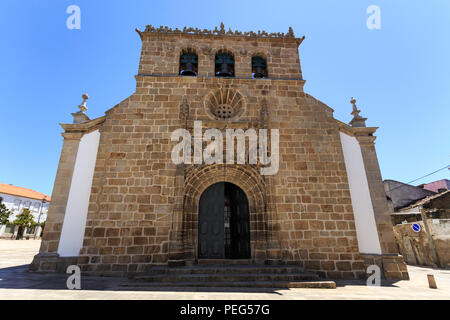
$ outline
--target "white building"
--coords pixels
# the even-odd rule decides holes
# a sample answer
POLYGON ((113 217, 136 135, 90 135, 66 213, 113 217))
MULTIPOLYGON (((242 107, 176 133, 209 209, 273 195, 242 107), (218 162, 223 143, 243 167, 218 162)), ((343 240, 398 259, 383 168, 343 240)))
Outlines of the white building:
MULTIPOLYGON (((34 221, 38 223, 46 221, 48 209, 52 197, 33 190, 7 184, 0 183, 0 202, 4 203, 7 208, 14 213, 9 218, 10 222, 14 221, 17 215, 22 212, 25 207, 30 210, 34 217, 34 221)), ((0 237, 7 238, 14 237, 18 230, 18 227, 11 224, 6 225, 0 225, 0 237)), ((24 231, 24 237, 37 235, 38 238, 41 233, 41 227, 36 228, 30 228, 24 231)))

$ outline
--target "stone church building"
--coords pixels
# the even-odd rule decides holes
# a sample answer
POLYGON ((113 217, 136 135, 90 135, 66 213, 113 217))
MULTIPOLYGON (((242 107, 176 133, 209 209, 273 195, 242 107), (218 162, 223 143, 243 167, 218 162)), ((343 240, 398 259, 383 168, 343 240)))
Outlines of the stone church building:
MULTIPOLYGON (((222 25, 214 30, 157 28, 148 25, 144 31, 136 30, 143 41, 135 93, 106 112, 105 116, 91 120, 86 114, 86 94, 72 124, 62 124, 64 139, 45 230, 40 251, 34 259, 30 269, 41 271, 65 271, 68 265, 78 264, 84 274, 121 275, 146 272, 154 268, 169 268, 207 264, 295 265, 326 278, 363 278, 369 265, 379 264, 385 277, 391 279, 408 279, 408 274, 402 257, 398 255, 374 144, 376 127, 366 127, 353 98, 353 119, 348 125, 333 118, 333 109, 305 92, 298 49, 304 38, 296 38, 291 28, 288 33, 246 32, 227 30, 222 25), (213 128, 224 133, 228 129, 279 130, 278 150, 270 154, 279 158, 277 173, 264 175, 260 171, 266 165, 259 160, 255 163, 173 163, 171 154, 178 141, 173 141, 172 132, 183 128, 195 136, 194 128, 197 121, 202 121, 202 130, 213 128)), ((199 140, 203 148, 207 142, 199 140)))

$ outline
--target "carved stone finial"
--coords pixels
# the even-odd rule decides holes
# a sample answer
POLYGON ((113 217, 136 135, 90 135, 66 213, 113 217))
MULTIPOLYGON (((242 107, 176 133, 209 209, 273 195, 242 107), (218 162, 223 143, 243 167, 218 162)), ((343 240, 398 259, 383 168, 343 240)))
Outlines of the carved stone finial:
POLYGON ((352 110, 351 115, 353 115, 353 119, 351 120, 349 124, 353 127, 366 127, 365 120, 366 122, 367 118, 364 118, 359 115, 359 114, 361 111, 357 109, 356 103, 356 99, 355 99, 352 97, 350 101, 350 102, 352 105, 352 110))
POLYGON ((220 27, 219 34, 224 35, 226 31, 225 30, 224 24, 225 23, 221 22, 220 27))
POLYGON ((90 120, 90 119, 85 113, 88 109, 86 105, 86 100, 90 97, 86 94, 83 94, 82 97, 82 103, 78 107, 80 111, 76 113, 72 113, 73 118, 73 123, 78 124, 78 123, 82 123, 90 120))
POLYGON ((143 32, 141 31, 137 28, 135 30, 138 34, 139 35, 141 40, 143 40, 143 32))
POLYGON ((80 112, 84 112, 83 113, 89 109, 86 106, 86 100, 90 97, 86 94, 83 94, 82 97, 83 100, 81 105, 78 106, 78 107, 80 110, 80 112))
POLYGON ((290 37, 295 37, 294 32, 292 27, 289 27, 289 30, 287 35, 290 37))

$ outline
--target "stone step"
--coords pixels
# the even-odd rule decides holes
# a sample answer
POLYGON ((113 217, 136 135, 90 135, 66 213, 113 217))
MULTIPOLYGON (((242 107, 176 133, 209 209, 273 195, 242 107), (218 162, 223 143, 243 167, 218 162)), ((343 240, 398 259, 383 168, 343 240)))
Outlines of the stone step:
POLYGON ((232 274, 241 273, 239 274, 248 273, 273 274, 282 274, 303 273, 304 269, 297 266, 269 266, 263 265, 259 266, 251 265, 195 265, 197 266, 179 267, 170 268, 164 267, 154 267, 137 276, 142 276, 158 274, 170 275, 171 274, 204 274, 227 273, 232 274))
POLYGON ((223 283, 240 282, 275 281, 300 281, 319 280, 319 278, 316 274, 308 273, 282 273, 278 274, 268 273, 202 273, 198 274, 164 274, 142 275, 134 277, 133 281, 136 282, 225 282, 223 283))
POLYGON ((312 288, 335 289, 337 284, 333 281, 250 281, 228 282, 218 281, 220 282, 203 282, 188 281, 184 282, 130 282, 121 284, 121 287, 126 287, 126 290, 151 290, 155 288, 172 287, 182 288, 189 287, 201 288, 205 287, 212 288, 279 288, 312 288))
POLYGON ((220 287, 277 288, 335 288, 335 283, 332 281, 320 281, 317 274, 309 272, 305 272, 303 268, 298 266, 282 265, 262 265, 240 264, 203 264, 201 265, 169 268, 164 266, 151 268, 146 273, 134 275, 124 286, 129 287, 149 288, 170 286, 171 287, 220 287))

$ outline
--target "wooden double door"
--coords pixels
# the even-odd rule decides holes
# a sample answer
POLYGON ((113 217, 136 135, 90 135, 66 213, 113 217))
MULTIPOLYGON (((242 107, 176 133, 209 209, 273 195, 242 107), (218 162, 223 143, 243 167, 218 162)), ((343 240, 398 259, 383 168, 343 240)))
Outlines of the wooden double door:
POLYGON ((248 200, 244 192, 237 186, 231 183, 225 182, 219 182, 208 187, 201 196, 199 206, 198 233, 198 259, 249 259, 251 255, 250 252, 250 229, 248 200))

